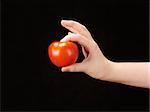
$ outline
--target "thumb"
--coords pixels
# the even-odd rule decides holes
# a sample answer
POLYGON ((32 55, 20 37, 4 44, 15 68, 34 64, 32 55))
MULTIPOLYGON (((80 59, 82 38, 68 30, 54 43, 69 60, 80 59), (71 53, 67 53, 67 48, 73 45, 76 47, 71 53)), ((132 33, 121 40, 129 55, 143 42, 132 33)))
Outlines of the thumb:
POLYGON ((61 71, 64 72, 82 72, 84 68, 83 64, 81 63, 77 63, 70 65, 71 66, 62 67, 61 71))

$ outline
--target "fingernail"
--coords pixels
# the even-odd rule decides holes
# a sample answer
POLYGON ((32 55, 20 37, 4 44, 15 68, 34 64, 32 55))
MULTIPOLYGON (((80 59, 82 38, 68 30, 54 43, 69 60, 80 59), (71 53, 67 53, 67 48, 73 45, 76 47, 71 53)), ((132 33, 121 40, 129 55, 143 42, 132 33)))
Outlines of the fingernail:
POLYGON ((62 19, 62 21, 66 21, 68 20, 62 19))
POLYGON ((64 38, 59 41, 61 42, 66 42, 66 39, 64 38))
POLYGON ((62 23, 68 21, 66 20, 61 20, 62 23))
POLYGON ((71 36, 67 35, 61 39, 60 42, 65 42, 69 40, 67 39, 71 36))
POLYGON ((64 72, 65 72, 64 68, 62 68, 61 71, 64 72))
POLYGON ((61 24, 65 23, 64 22, 64 20, 61 20, 61 24))
POLYGON ((68 32, 68 35, 72 34, 70 33, 72 32, 68 32))

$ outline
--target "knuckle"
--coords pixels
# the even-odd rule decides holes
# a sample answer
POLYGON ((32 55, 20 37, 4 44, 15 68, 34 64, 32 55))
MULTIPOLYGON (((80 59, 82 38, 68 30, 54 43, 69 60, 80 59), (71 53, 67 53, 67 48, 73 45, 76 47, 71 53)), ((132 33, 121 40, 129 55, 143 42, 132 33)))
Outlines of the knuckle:
POLYGON ((97 49, 98 49, 98 47, 97 43, 93 40, 88 40, 88 45, 91 50, 94 51, 97 49))
POLYGON ((75 65, 73 68, 72 66, 72 71, 77 71, 77 69, 75 65))
POLYGON ((79 34, 77 34, 76 37, 76 39, 81 40, 82 40, 82 36, 79 34))
POLYGON ((87 40, 81 37, 80 39, 79 37, 80 44, 81 42, 84 46, 84 44, 89 44, 84 40, 87 40))
POLYGON ((74 72, 76 68, 75 67, 71 67, 69 70, 70 72, 74 72))
POLYGON ((70 72, 72 71, 71 68, 68 68, 67 71, 70 72))
POLYGON ((98 48, 98 46, 96 42, 94 41, 92 42, 92 46, 94 49, 98 48))

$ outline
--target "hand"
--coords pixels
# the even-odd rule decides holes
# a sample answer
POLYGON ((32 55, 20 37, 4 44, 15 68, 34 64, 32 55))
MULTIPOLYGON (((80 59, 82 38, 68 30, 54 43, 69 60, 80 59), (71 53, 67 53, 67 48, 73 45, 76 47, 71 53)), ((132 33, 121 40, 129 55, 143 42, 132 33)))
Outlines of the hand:
POLYGON ((85 57, 85 59, 80 63, 76 63, 72 65, 65 67, 62 68, 62 72, 83 72, 94 78, 103 80, 102 79, 108 74, 110 65, 111 62, 104 56, 96 42, 94 41, 90 33, 87 29, 86 27, 79 23, 75 21, 69 20, 62 20, 61 22, 62 26, 66 28, 72 32, 69 32, 67 36, 66 36, 60 41, 71 41, 78 42, 82 47, 82 51, 85 57))
POLYGON ((102 80, 120 83, 133 86, 148 88, 150 88, 150 71, 149 73, 150 67, 150 62, 137 62, 139 63, 133 62, 113 62, 109 60, 104 56, 96 42, 93 39, 90 33, 87 29, 86 27, 79 23, 71 20, 62 20, 61 23, 64 27, 71 31, 72 32, 69 32, 67 36, 66 36, 60 41, 71 41, 78 42, 82 47, 82 51, 85 57, 85 59, 80 63, 76 63, 72 65, 65 67, 62 68, 62 71, 65 72, 83 72, 94 78, 102 80))

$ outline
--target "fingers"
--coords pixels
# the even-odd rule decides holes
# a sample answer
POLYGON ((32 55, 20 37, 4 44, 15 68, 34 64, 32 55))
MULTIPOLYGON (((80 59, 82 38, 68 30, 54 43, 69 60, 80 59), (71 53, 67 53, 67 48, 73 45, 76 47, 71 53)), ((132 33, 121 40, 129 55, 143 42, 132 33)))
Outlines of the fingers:
POLYGON ((65 67, 62 67, 61 71, 64 72, 83 72, 85 67, 84 64, 80 63, 76 63, 69 66, 65 67))
POLYGON ((85 58, 87 57, 87 54, 83 46, 80 47, 82 47, 82 51, 85 58))
POLYGON ((68 32, 68 35, 73 34, 70 32, 68 32))
POLYGON ((90 46, 92 46, 90 44, 90 40, 89 40, 86 38, 78 34, 76 34, 70 33, 70 34, 66 36, 61 40, 60 41, 62 42, 71 41, 79 43, 80 45, 84 47, 87 51, 92 52, 92 50, 90 46))
POLYGON ((91 35, 89 31, 88 31, 86 27, 78 22, 71 20, 62 20, 61 23, 61 25, 69 30, 74 33, 78 33, 82 35, 87 37, 87 38, 91 37, 91 35))
MULTIPOLYGON (((85 58, 87 57, 87 54, 83 46, 80 47, 82 47, 82 51, 85 58)), ((74 33, 68 32, 68 35, 70 35, 74 33)))
POLYGON ((69 35, 74 35, 74 33, 68 32, 68 36, 67 34, 62 40, 61 38, 60 42, 64 42, 68 40, 66 39, 71 36, 69 35))

